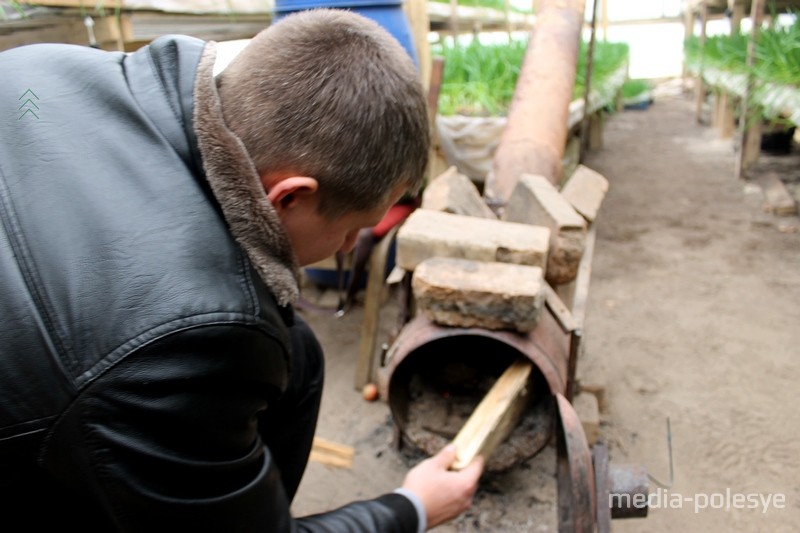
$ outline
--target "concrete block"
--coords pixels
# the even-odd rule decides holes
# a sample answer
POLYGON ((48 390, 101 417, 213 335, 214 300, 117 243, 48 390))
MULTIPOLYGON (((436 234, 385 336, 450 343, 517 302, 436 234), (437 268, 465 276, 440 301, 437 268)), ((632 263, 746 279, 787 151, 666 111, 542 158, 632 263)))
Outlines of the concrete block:
POLYGON ((571 204, 573 208, 589 222, 593 222, 597 217, 600 207, 609 188, 609 182, 603 175, 583 165, 579 165, 563 187, 560 194, 571 204))
POLYGON ((412 284, 418 307, 429 319, 441 325, 461 327, 480 327, 493 330, 508 329, 524 332, 532 331, 537 324, 545 296, 542 269, 538 267, 447 258, 430 258, 419 264, 414 272, 412 284))
POLYGON ((589 445, 590 446, 594 445, 600 439, 600 419, 599 408, 597 399, 594 395, 587 393, 580 393, 573 398, 572 405, 576 412, 581 423, 589 445))
POLYGON ((562 196, 552 183, 544 176, 525 174, 520 179, 513 192, 503 215, 503 220, 547 227, 551 230, 550 237, 550 247, 545 274, 547 281, 555 285, 564 284, 575 279, 584 248, 587 229, 587 223, 562 196))
POLYGON ((452 166, 446 171, 431 181, 426 187, 423 193, 421 208, 468 216, 496 219, 497 217, 484 201, 476 185, 466 176, 458 172, 456 167, 452 166))
POLYGON ((399 266, 412 272, 420 262, 432 257, 447 257, 467 259, 479 261, 509 263, 540 267, 544 270, 546 266, 550 230, 545 227, 533 226, 497 220, 465 216, 417 208, 406 220, 398 231, 396 261, 399 266))

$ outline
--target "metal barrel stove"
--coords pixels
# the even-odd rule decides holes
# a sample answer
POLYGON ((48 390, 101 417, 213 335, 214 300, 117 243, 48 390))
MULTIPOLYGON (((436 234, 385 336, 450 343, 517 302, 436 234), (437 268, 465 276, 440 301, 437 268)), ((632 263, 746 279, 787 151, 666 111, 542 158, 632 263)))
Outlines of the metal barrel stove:
MULTIPOLYGON (((575 388, 575 369, 581 350, 584 310, 589 283, 595 231, 590 228, 587 244, 576 279, 568 285, 549 291, 536 328, 529 333, 436 325, 421 314, 406 322, 384 356, 382 395, 388 402, 400 441, 432 455, 454 438, 493 383, 515 360, 524 359, 533 364, 523 413, 518 424, 488 459, 486 469, 495 472, 506 470, 534 456, 555 438, 557 453, 559 532, 610 532, 611 517, 646 517, 647 507, 631 503, 646 500, 649 476, 641 466, 609 466, 607 449, 600 443, 591 449, 571 402, 575 388), (629 494, 628 498, 609 499, 609 494, 629 494)), ((522 173, 542 174, 555 184, 561 182, 561 163, 568 136, 566 124, 575 76, 584 9, 584 0, 542 0, 515 92, 507 124, 494 159, 494 172, 487 177, 484 199, 497 212, 501 213, 522 173)))

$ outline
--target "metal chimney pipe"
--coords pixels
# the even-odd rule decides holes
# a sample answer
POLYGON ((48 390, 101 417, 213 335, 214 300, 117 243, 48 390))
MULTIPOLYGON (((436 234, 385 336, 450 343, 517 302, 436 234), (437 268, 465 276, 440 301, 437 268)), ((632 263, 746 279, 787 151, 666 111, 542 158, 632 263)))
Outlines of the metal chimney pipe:
POLYGON ((542 175, 558 186, 562 176, 562 161, 568 134, 568 110, 573 94, 585 7, 585 0, 542 0, 516 86, 506 125, 493 160, 493 169, 486 181, 484 195, 490 206, 501 207, 507 203, 521 175, 525 173, 542 175))

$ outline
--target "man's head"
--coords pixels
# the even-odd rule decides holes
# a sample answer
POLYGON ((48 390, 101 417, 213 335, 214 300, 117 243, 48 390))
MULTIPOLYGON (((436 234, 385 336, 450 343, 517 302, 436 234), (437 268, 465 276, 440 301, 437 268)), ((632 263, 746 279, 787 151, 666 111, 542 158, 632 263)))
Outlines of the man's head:
POLYGON ((375 22, 350 12, 338 10, 311 10, 290 15, 258 34, 216 79, 226 123, 243 141, 267 190, 276 182, 288 177, 309 177, 316 182, 314 192, 319 213, 330 219, 347 213, 369 211, 390 202, 399 190, 416 190, 421 187, 427 162, 429 131, 426 103, 417 72, 410 57, 393 37, 375 22))

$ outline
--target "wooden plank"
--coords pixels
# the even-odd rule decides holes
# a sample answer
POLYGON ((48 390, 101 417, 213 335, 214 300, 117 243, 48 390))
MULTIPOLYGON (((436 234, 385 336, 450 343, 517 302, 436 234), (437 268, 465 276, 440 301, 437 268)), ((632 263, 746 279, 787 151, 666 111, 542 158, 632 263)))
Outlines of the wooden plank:
POLYGON ((574 282, 575 286, 569 306, 576 324, 576 329, 584 329, 589 287, 590 283, 594 249, 596 240, 596 228, 592 224, 587 232, 583 255, 578 270, 578 274, 574 282))
POLYGON ((54 0, 37 0, 31 3, 41 6, 56 7, 65 7, 84 8, 88 10, 102 9, 114 9, 124 7, 122 0, 54 0))
POLYGON ((328 466, 351 468, 354 454, 354 450, 352 447, 332 442, 315 436, 312 443, 312 448, 309 460, 328 466))
POLYGON ((79 25, 73 21, 63 25, 54 25, 16 31, 6 35, 0 35, 0 51, 2 51, 25 45, 48 42, 63 42, 73 44, 87 44, 85 27, 81 24, 79 25), (82 35, 80 30, 83 30, 82 35))
POLYGON ((550 284, 545 282, 544 288, 545 296, 545 303, 565 333, 571 332, 577 328, 577 326, 571 312, 558 295, 550 284))
POLYGON ((533 364, 527 360, 517 360, 500 376, 459 432, 453 442, 457 449, 456 459, 451 467, 452 470, 460 470, 466 467, 479 455, 487 459, 498 445, 502 443, 516 426, 527 403, 528 392, 527 387, 533 364))

